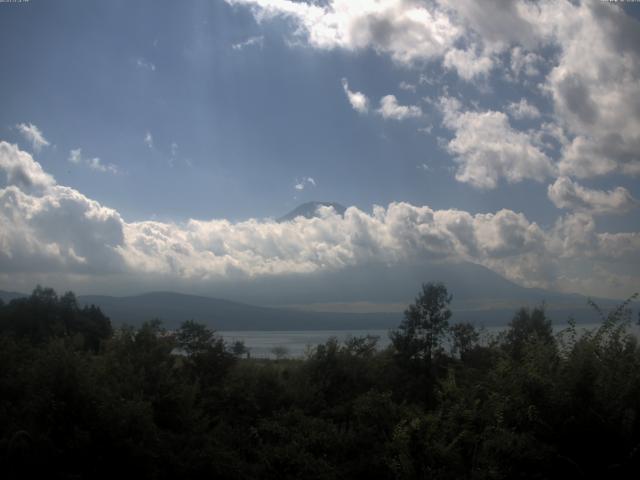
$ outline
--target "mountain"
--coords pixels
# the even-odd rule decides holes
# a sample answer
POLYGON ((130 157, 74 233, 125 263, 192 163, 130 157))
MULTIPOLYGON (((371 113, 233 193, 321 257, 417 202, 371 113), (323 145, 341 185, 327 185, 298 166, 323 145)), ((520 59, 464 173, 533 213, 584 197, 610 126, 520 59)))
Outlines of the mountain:
MULTIPOLYGON (((171 292, 154 292, 133 296, 82 295, 77 298, 81 305, 98 305, 115 325, 139 325, 145 321, 159 317, 167 328, 175 328, 186 320, 195 320, 220 331, 259 330, 370 330, 395 328, 402 320, 402 311, 413 299, 397 302, 392 310, 370 311, 366 313, 349 313, 342 311, 327 311, 330 304, 323 302, 290 304, 296 308, 271 308, 204 296, 190 295, 171 292)), ((464 284, 447 285, 454 294, 452 309, 454 314, 452 320, 456 322, 468 321, 478 325, 506 325, 518 307, 539 305, 544 301, 550 317, 558 324, 564 324, 569 317, 574 317, 580 323, 594 323, 599 321, 597 315, 586 303, 586 298, 578 295, 568 295, 519 287, 503 279, 503 289, 486 298, 477 298, 469 295, 464 284)), ((26 296, 20 293, 0 291, 0 297, 6 301, 26 296)), ((611 300, 598 300, 599 305, 606 310, 619 302, 611 300)), ((297 300, 317 300, 323 298, 316 296, 305 297, 298 292, 297 300)), ((464 265, 459 274, 478 273, 469 270, 469 265, 464 265)), ((388 280, 389 292, 394 297, 393 278, 388 280)), ((487 293, 482 286, 478 285, 480 292, 487 293)), ((418 287, 411 290, 417 295, 418 287)), ((345 285, 337 284, 338 290, 345 285)), ((406 291, 401 297, 407 297, 406 291)))
POLYGON ((322 206, 333 207, 337 214, 343 215, 347 208, 335 202, 324 202, 312 201, 300 205, 290 212, 275 221, 280 222, 280 223, 293 220, 298 217, 313 218, 318 216, 317 209, 322 206))
POLYGON ((352 329, 381 329, 393 327, 399 323, 400 317, 392 313, 376 313, 370 314, 307 312, 289 309, 281 309, 262 307, 208 297, 167 292, 154 292, 140 295, 120 297, 93 295, 78 296, 79 303, 83 305, 95 304, 117 325, 122 324, 138 325, 147 320, 157 318, 161 319, 166 327, 175 328, 186 320, 194 320, 220 330, 329 330, 352 329))
MULTIPOLYGON (((217 330, 366 330, 396 328, 403 317, 402 312, 413 299, 404 303, 399 302, 396 311, 370 311, 366 313, 349 313, 342 311, 327 311, 322 304, 314 303, 315 311, 308 309, 309 305, 299 304, 294 308, 273 308, 203 296, 190 295, 171 292, 153 292, 140 295, 122 297, 87 295, 78 297, 80 304, 97 304, 115 325, 125 324, 138 325, 147 320, 159 317, 168 328, 174 328, 186 320, 194 320, 205 324, 217 330)), ((549 316, 557 324, 564 325, 569 317, 573 317, 580 323, 597 323, 599 319, 595 311, 587 305, 587 298, 577 295, 567 295, 531 289, 523 289, 510 298, 498 296, 480 299, 469 297, 456 299, 454 290, 454 299, 452 303, 453 322, 467 321, 479 325, 506 325, 520 306, 534 307, 544 303, 549 316)), ((619 302, 608 300, 598 300, 599 305, 605 310, 614 307, 619 302)))
MULTIPOLYGON (((587 305, 587 298, 583 296, 520 286, 482 266, 466 262, 456 263, 425 262, 420 264, 388 265, 382 263, 345 267, 338 270, 327 270, 310 274, 295 274, 283 276, 257 278, 247 281, 228 282, 217 284, 207 295, 258 305, 319 311, 381 311, 401 313, 414 299, 423 282, 443 282, 453 296, 452 308, 458 320, 464 312, 465 319, 483 317, 486 324, 505 323, 521 305, 532 307, 544 303, 554 319, 564 322, 568 316, 574 316, 578 322, 588 323, 596 320, 593 309, 587 305)), ((619 304, 616 300, 595 299, 604 309, 619 304)))
POLYGON ((16 292, 6 291, 0 290, 0 300, 6 303, 10 302, 12 300, 19 298, 26 297, 27 295, 22 293, 16 292))

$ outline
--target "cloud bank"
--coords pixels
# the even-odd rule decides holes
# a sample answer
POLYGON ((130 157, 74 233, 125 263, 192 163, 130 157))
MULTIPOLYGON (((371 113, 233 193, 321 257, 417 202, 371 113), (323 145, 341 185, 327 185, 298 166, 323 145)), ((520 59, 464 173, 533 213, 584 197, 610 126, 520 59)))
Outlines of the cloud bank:
MULTIPOLYGON (((171 280, 208 282, 312 273, 382 262, 391 265, 425 260, 442 261, 467 261, 483 265, 523 285, 576 290, 593 294, 594 282, 600 282, 600 287, 618 282, 628 274, 638 286, 637 272, 625 272, 624 267, 638 264, 640 253, 640 233, 597 233, 594 218, 582 211, 564 216, 546 230, 519 213, 505 209, 493 213, 473 214, 458 210, 435 210, 427 206, 416 206, 405 203, 392 203, 385 207, 375 206, 371 214, 350 206, 342 217, 329 207, 321 207, 317 218, 301 218, 285 223, 253 219, 234 223, 221 219, 175 223, 148 221, 127 223, 117 211, 102 205, 71 188, 60 185, 29 154, 6 142, 0 142, 0 170, 3 174, 0 195, 0 271, 36 279, 41 275, 74 276, 95 279, 108 275, 151 276, 171 280)), ((632 285, 626 280, 623 295, 632 285)))

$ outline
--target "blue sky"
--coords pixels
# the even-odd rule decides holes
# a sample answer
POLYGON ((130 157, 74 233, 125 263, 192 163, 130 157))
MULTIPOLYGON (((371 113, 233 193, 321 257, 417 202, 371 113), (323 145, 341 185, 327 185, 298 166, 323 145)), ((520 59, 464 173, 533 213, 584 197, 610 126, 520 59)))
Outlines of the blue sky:
MULTIPOLYGON (((229 264, 250 277, 290 272, 284 266, 254 270, 236 255, 228 247, 223 271, 190 268, 212 254, 211 247, 193 244, 190 260, 172 260, 155 269, 128 250, 133 243, 132 225, 154 220, 177 230, 165 236, 170 245, 191 242, 189 220, 242 222, 277 217, 308 200, 337 201, 371 218, 373 206, 401 202, 439 212, 453 209, 474 216, 508 210, 541 230, 547 250, 533 258, 521 231, 514 244, 498 254, 486 246, 508 242, 510 233, 498 239, 474 231, 476 246, 443 255, 480 263, 523 285, 599 294, 628 293, 640 286, 634 268, 638 266, 640 108, 638 7, 586 2, 488 2, 480 13, 472 2, 385 0, 379 3, 335 0, 311 3, 282 0, 136 1, 36 1, 0 5, 0 139, 28 153, 55 181, 116 212, 121 241, 105 245, 120 256, 116 264, 78 254, 81 249, 30 225, 35 242, 84 260, 54 261, 55 269, 33 273, 8 246, 20 239, 6 239, 2 270, 21 271, 23 284, 64 271, 71 278, 80 272, 60 265, 82 264, 81 275, 106 275, 160 272, 190 281, 228 275, 229 264), (568 230, 589 244, 573 252, 568 230), (554 258, 553 274, 540 274, 542 259, 554 258), (357 94, 367 107, 352 103, 357 94), (599 288, 605 276, 610 287, 599 288), (593 281, 595 269, 604 276, 593 281)), ((296 273, 360 262, 358 252, 324 263, 305 257, 284 258, 288 248, 280 246, 259 255, 267 264, 293 261, 296 273)))

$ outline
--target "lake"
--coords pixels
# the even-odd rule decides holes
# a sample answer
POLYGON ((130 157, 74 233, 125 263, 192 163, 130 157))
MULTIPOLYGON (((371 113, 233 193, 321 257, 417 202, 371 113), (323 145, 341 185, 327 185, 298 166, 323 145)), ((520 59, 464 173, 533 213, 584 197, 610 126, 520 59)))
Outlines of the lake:
POLYGON ((300 358, 304 356, 307 349, 325 343, 330 337, 335 337, 341 342, 350 337, 357 337, 371 335, 379 337, 378 348, 385 348, 390 342, 388 336, 388 330, 331 330, 309 331, 222 331, 218 332, 229 344, 239 340, 244 342, 246 347, 250 349, 251 357, 256 358, 273 358, 272 348, 281 347, 286 349, 288 358, 300 358))
MULTIPOLYGON (((286 350, 288 358, 303 358, 308 349, 324 343, 333 336, 342 342, 350 337, 359 337, 369 335, 378 337, 378 348, 382 349, 389 345, 390 341, 388 334, 389 330, 371 329, 369 330, 319 330, 297 331, 219 331, 226 342, 231 343, 239 340, 244 342, 245 346, 250 349, 251 357, 256 358, 275 358, 272 350, 276 347, 282 347, 286 350)), ((505 326, 492 326, 481 329, 481 337, 496 334, 505 329, 505 326)), ((601 324, 585 324, 576 326, 580 331, 597 327, 601 324)), ((566 323, 553 326, 554 332, 558 332, 568 327, 566 323)), ((638 334, 637 326, 632 326, 631 330, 638 334)))

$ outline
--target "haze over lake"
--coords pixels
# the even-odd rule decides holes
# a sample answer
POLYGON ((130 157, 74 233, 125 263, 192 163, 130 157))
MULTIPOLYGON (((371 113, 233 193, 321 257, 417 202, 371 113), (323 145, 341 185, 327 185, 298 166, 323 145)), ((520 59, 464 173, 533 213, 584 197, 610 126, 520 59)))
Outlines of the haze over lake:
MULTIPOLYGON (((219 331, 218 333, 230 344, 237 341, 242 341, 249 350, 252 358, 277 358, 273 348, 282 347, 281 354, 288 358, 303 358, 319 345, 325 343, 331 338, 335 338, 341 343, 350 338, 356 337, 373 336, 378 338, 377 347, 382 350, 390 345, 389 329, 372 330, 344 330, 296 331, 219 331)), ((486 342, 490 336, 494 336, 507 330, 506 325, 481 328, 482 339, 486 342)), ((594 329, 600 326, 599 322, 592 324, 580 324, 577 330, 580 333, 594 329)), ((567 328, 566 321, 564 325, 556 324, 553 329, 556 334, 567 328)), ((631 330, 637 337, 640 333, 640 327, 636 326, 631 330)))

